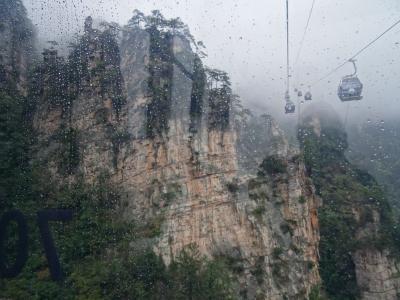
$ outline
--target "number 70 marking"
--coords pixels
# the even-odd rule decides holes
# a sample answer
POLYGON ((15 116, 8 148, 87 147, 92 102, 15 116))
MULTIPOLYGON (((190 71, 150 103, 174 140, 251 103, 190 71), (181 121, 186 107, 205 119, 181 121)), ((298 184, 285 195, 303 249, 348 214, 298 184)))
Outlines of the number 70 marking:
MULTIPOLYGON (((0 277, 7 278, 12 278, 17 276, 22 270, 28 258, 28 228, 25 216, 18 210, 12 210, 4 214, 0 220, 0 277), (17 245, 18 251, 14 265, 8 268, 6 264, 5 246, 6 232, 7 227, 12 221, 16 222, 18 226, 18 243, 17 245)), ((54 281, 60 281, 63 279, 63 275, 57 252, 54 243, 49 226, 49 221, 67 221, 71 220, 73 215, 72 210, 68 209, 45 209, 47 210, 42 210, 37 213, 37 222, 40 232, 42 245, 43 245, 48 262, 51 276, 54 281)))

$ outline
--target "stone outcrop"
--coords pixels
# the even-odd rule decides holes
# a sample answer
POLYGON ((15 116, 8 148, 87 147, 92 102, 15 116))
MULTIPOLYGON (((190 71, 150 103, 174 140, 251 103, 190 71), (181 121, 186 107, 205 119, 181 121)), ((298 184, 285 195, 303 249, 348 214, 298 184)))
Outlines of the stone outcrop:
POLYGON ((0 4, 0 90, 11 91, 17 91, 23 95, 27 95, 28 83, 27 79, 29 63, 31 63, 34 52, 34 36, 33 27, 26 15, 26 11, 21 1, 2 1, 0 4))
POLYGON ((357 281, 361 291, 361 298, 366 300, 379 299, 386 299, 390 300, 399 299, 400 281, 398 262, 392 257, 388 251, 382 251, 367 249, 363 249, 357 251, 354 255, 354 259, 356 267, 357 281))
MULTIPOLYGON (((356 250, 353 254, 353 258, 355 267, 357 283, 361 293, 361 298, 366 300, 379 299, 391 300, 398 299, 400 295, 400 266, 398 261, 393 255, 389 249, 382 248, 378 249, 371 245, 367 245, 361 249, 356 250)), ((378 234, 381 221, 379 211, 373 210, 372 217, 369 223, 357 232, 357 239, 361 240, 366 236, 371 235, 371 233, 378 234)), ((355 219, 359 220, 363 213, 358 209, 353 209, 355 219)))

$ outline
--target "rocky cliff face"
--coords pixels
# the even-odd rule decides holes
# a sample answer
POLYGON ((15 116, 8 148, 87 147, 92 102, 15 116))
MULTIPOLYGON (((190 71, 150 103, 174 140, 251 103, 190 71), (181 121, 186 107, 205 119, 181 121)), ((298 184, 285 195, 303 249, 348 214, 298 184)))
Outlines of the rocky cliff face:
POLYGON ((224 257, 230 261, 233 272, 240 282, 237 292, 243 297, 265 299, 304 298, 319 281, 318 268, 318 226, 317 209, 319 204, 311 183, 307 178, 299 154, 291 152, 281 132, 269 116, 259 122, 265 132, 265 141, 257 148, 258 155, 251 158, 252 149, 245 149, 242 142, 248 134, 243 120, 235 120, 235 112, 232 108, 229 86, 215 79, 206 81, 206 72, 187 39, 155 30, 145 30, 139 27, 124 29, 119 46, 110 30, 100 31, 91 28, 91 20, 87 19, 86 32, 67 61, 57 57, 55 52, 46 52, 44 64, 37 72, 42 89, 37 95, 37 107, 34 119, 34 126, 39 138, 38 159, 47 164, 56 179, 64 181, 83 180, 90 183, 103 174, 108 174, 121 195, 121 212, 125 218, 135 220, 153 231, 147 240, 132 244, 133 249, 143 243, 151 246, 168 264, 185 246, 196 244, 201 252, 210 257, 224 257), (258 167, 266 157, 271 157, 272 163, 282 164, 282 169, 277 170, 266 162, 261 172, 258 167), (51 74, 61 69, 68 69, 64 79, 51 74), (252 159, 251 167, 245 167, 247 157, 252 159), (65 160, 59 162, 60 154, 65 160))
MULTIPOLYGON (((378 247, 369 245, 355 251, 352 255, 354 260, 357 283, 360 289, 362 299, 372 300, 373 299, 398 299, 400 295, 400 279, 399 275, 400 267, 398 260, 392 251, 382 245, 378 245, 378 247)), ((372 210, 372 217, 369 223, 363 228, 356 233, 356 239, 361 240, 372 233, 373 234, 379 235, 380 227, 382 222, 380 214, 377 210, 372 210)), ((354 217, 358 220, 363 217, 359 209, 354 209, 354 217)))
POLYGON ((34 46, 33 41, 34 34, 32 25, 30 21, 26 16, 25 8, 20 1, 1 1, 0 4, 0 65, 0 89, 5 90, 16 90, 26 96, 27 90, 27 78, 28 67, 33 55, 34 46))

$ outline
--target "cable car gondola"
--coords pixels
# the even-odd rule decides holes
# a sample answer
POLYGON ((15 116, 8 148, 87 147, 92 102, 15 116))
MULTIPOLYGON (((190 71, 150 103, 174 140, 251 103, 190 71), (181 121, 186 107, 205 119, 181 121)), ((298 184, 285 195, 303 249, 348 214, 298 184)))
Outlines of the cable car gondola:
POLYGON ((290 101, 286 103, 285 108, 285 113, 287 114, 294 113, 295 111, 295 104, 292 102, 290 101))
POLYGON ((360 100, 363 98, 362 95, 363 85, 357 76, 357 68, 354 60, 350 59, 349 62, 352 62, 354 67, 355 71, 353 74, 343 77, 339 85, 338 90, 338 96, 342 102, 349 101, 360 100))
POLYGON ((304 97, 305 101, 311 101, 312 100, 312 96, 311 92, 306 92, 305 96, 304 97))
POLYGON ((285 112, 286 114, 290 114, 295 112, 295 105, 290 99, 289 93, 287 92, 286 91, 285 98, 286 103, 285 108, 285 112))

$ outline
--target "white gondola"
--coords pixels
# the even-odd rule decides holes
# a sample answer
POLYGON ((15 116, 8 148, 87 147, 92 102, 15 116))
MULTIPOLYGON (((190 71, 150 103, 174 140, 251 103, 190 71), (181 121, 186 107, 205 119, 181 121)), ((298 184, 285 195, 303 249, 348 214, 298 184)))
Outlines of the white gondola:
POLYGON ((355 62, 355 60, 349 60, 349 62, 352 62, 354 67, 355 71, 353 74, 343 77, 339 85, 338 90, 338 97, 339 97, 341 101, 349 101, 360 100, 363 98, 362 95, 363 85, 357 76, 357 70, 355 62))
POLYGON ((302 91, 298 91, 298 95, 297 93, 298 97, 302 97, 303 96, 302 91))
POLYGON ((285 112, 286 114, 290 114, 295 112, 295 108, 296 108, 294 103, 290 100, 289 92, 286 92, 285 97, 286 104, 285 105, 285 112))
POLYGON ((285 113, 288 114, 295 113, 295 106, 293 102, 290 101, 286 103, 285 108, 285 113))

